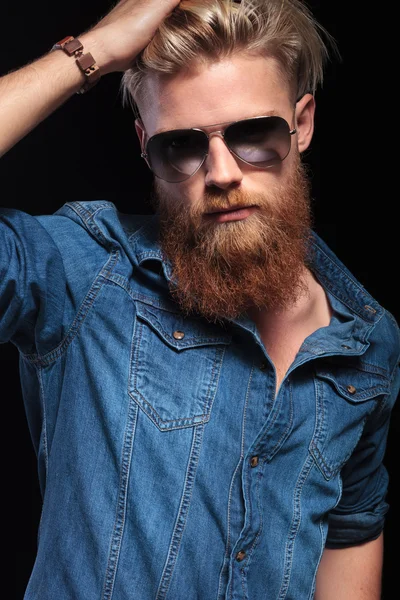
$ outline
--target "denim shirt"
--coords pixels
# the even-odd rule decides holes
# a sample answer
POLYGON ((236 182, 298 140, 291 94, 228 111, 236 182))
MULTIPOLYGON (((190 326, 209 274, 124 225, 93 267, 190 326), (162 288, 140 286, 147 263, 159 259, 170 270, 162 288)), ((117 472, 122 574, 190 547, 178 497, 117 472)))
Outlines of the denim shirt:
POLYGON ((392 316, 376 302, 314 233, 310 232, 311 269, 325 290, 333 311, 330 325, 319 329, 305 339, 276 394, 275 371, 253 322, 243 317, 217 326, 197 316, 184 317, 168 292, 172 266, 164 260, 158 242, 157 217, 122 214, 111 201, 69 202, 52 215, 34 216, 12 209, 0 210, 0 342, 11 341, 19 350, 22 393, 37 460, 43 501, 37 556, 25 596, 26 600, 306 600, 314 597, 317 568, 325 547, 342 548, 378 538, 388 507, 385 498, 388 482, 383 460, 390 416, 399 388, 399 330, 392 316))

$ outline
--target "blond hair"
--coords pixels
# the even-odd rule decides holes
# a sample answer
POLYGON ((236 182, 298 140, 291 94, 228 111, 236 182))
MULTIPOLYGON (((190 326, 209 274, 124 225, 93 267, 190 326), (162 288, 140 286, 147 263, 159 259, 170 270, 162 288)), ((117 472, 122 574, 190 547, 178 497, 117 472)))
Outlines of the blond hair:
POLYGON ((283 74, 290 85, 296 100, 306 93, 314 93, 323 80, 323 68, 328 56, 328 50, 322 36, 326 38, 336 52, 336 45, 329 33, 317 22, 304 2, 297 0, 243 0, 239 2, 232 0, 183 0, 161 24, 150 42, 136 57, 132 66, 122 77, 121 86, 123 105, 130 104, 138 117, 137 102, 148 102, 144 83, 150 74, 173 75, 200 64, 209 64, 240 53, 257 56, 273 57, 277 60, 283 74))

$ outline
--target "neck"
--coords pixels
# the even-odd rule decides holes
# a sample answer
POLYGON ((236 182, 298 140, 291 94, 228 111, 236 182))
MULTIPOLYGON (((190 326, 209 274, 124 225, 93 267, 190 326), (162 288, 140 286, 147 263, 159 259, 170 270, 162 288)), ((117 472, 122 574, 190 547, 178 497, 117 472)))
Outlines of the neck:
POLYGON ((276 390, 277 392, 284 377, 294 360, 301 346, 306 338, 318 329, 329 325, 332 314, 332 310, 324 290, 310 271, 306 270, 304 274, 305 291, 292 306, 280 311, 256 310, 249 311, 249 316, 254 320, 267 353, 275 367, 276 377, 276 390))
POLYGON ((253 308, 248 311, 248 315, 256 324, 261 334, 265 333, 272 330, 274 331, 283 327, 307 329, 312 328, 317 329, 317 328, 329 325, 332 314, 332 310, 325 292, 323 288, 309 269, 305 268, 303 278, 305 285, 305 290, 295 303, 290 306, 280 310, 259 309, 253 308))

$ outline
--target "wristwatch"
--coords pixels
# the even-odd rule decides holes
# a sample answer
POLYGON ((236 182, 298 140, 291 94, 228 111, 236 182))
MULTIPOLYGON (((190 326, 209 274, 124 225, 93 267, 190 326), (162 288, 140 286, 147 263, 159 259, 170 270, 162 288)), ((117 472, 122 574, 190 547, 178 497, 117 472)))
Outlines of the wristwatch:
POLYGON ((55 44, 51 49, 51 51, 58 49, 62 50, 69 56, 75 56, 77 65, 84 74, 86 78, 86 82, 77 93, 82 94, 89 90, 100 80, 101 76, 100 70, 96 62, 91 53, 83 54, 83 46, 79 39, 75 38, 72 36, 68 36, 55 44))

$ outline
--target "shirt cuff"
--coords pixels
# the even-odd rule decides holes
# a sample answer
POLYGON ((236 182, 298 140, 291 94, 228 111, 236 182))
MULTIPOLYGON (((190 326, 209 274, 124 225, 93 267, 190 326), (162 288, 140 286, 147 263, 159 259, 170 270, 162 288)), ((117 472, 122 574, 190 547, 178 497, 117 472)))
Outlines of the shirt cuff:
POLYGON ((383 530, 385 520, 385 516, 389 509, 389 505, 385 502, 381 502, 373 511, 368 511, 352 514, 340 514, 331 513, 329 516, 329 528, 325 547, 333 549, 344 548, 354 546, 377 539, 383 530))

